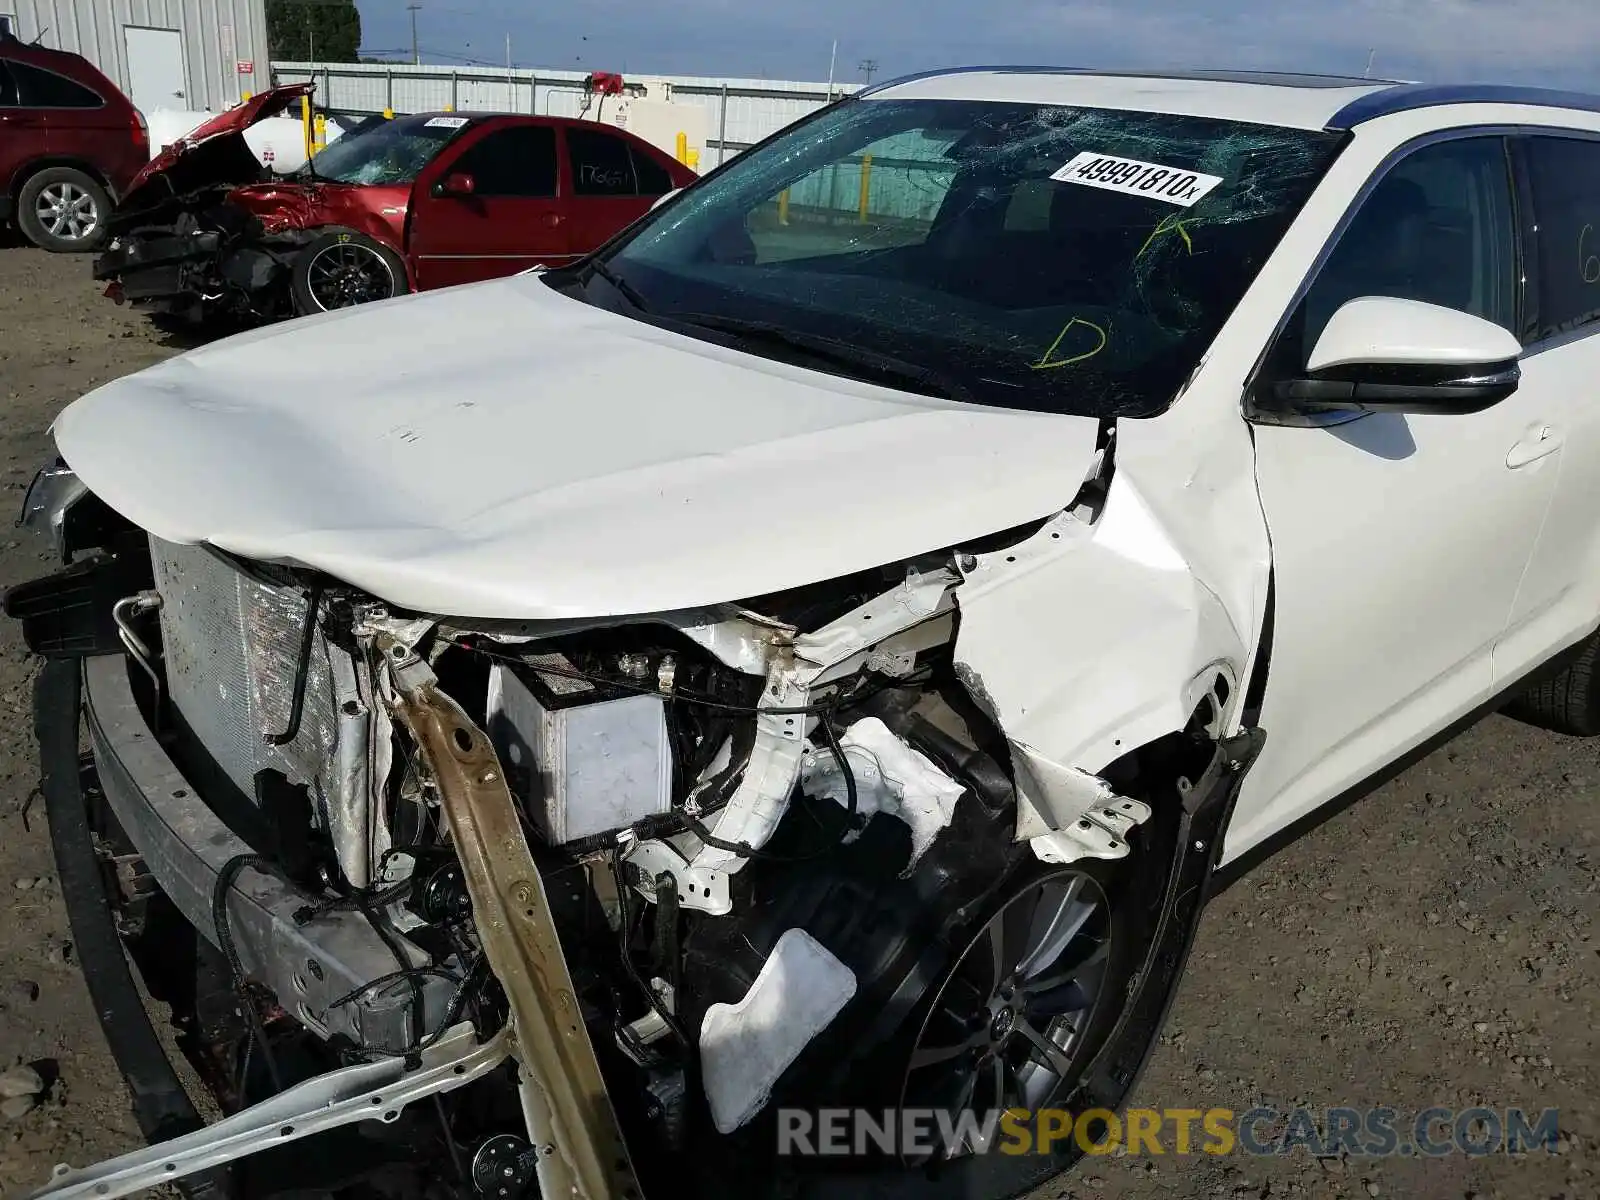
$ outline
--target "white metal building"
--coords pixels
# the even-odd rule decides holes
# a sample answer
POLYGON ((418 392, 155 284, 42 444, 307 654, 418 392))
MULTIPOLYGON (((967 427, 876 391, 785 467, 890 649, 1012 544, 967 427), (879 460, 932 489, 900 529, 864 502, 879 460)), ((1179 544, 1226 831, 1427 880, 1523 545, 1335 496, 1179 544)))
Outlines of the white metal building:
MULTIPOLYGON (((319 106, 348 113, 406 113, 437 110, 498 111, 574 116, 585 110, 583 84, 588 72, 553 69, 515 69, 397 64, 324 64, 281 62, 272 64, 275 83, 315 81, 319 106)), ((855 84, 679 76, 656 77, 629 72, 630 83, 648 83, 651 95, 694 110, 684 129, 704 171, 839 96, 858 90, 855 84)), ((618 102, 613 99, 587 112, 590 117, 617 122, 618 102)))
POLYGON ((0 0, 0 25, 24 41, 39 40, 44 46, 80 53, 103 71, 147 114, 158 109, 221 111, 240 100, 244 94, 269 87, 270 73, 263 0, 0 0))

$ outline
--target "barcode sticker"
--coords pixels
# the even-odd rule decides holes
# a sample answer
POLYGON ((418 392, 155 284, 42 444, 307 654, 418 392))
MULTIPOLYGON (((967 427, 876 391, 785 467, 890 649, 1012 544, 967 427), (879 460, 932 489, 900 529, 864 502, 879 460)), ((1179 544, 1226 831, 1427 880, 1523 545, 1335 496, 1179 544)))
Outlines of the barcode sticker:
POLYGON ((425 127, 438 127, 452 129, 460 129, 468 123, 468 119, 463 117, 436 116, 430 119, 425 123, 425 127))
POLYGON ((1055 180, 1145 197, 1188 208, 1201 199, 1223 181, 1222 177, 1131 159, 1083 151, 1050 177, 1055 180))

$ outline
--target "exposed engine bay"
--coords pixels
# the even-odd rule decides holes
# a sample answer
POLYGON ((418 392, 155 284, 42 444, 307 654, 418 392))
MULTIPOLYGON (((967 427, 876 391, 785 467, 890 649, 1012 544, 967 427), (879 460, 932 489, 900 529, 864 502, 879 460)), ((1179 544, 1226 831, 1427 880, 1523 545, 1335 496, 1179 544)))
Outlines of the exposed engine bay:
POLYGON ((1111 428, 1076 504, 1046 520, 880 568, 713 608, 626 618, 470 621, 403 611, 323 574, 147 536, 75 484, 56 529, 67 551, 98 550, 6 600, 41 653, 66 644, 67 601, 98 593, 114 625, 79 631, 91 735, 123 872, 135 960, 173 1010, 183 1047, 231 1118, 55 1182, 51 1197, 123 1195, 173 1174, 235 1161, 251 1196, 383 1180, 385 1194, 672 1196, 736 1186, 741 1194, 868 1194, 967 1171, 1021 1171, 988 1192, 1060 1170, 1059 1162, 1001 1163, 954 1147, 922 1163, 888 1147, 861 1148, 847 1160, 775 1158, 777 1124, 784 1110, 1032 1108, 1071 1094, 1111 1104, 1132 1081, 1180 963, 1214 840, 1188 831, 1219 826, 1250 740, 1222 736, 1244 690, 1218 624, 1172 603, 1142 626, 1154 653, 1182 626, 1206 666, 1128 716, 1101 712, 1120 736, 1079 729, 1092 773, 1018 738, 1035 703, 962 657, 994 631, 987 596, 1007 573, 1047 571, 1084 555, 1113 589, 1116 540, 1144 527, 1134 491, 1109 503, 1111 428), (330 1153, 294 1157, 274 1142, 314 1134, 330 1153))

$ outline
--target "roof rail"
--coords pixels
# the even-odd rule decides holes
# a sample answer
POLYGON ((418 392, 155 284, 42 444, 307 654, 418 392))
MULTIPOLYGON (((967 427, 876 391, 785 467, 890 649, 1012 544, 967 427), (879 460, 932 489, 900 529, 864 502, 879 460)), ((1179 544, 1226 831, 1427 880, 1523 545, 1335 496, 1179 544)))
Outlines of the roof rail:
POLYGON ((856 92, 857 97, 870 95, 891 88, 924 79, 977 73, 1020 74, 1089 75, 1117 78, 1166 79, 1315 88, 1394 85, 1404 81, 1311 72, 1265 71, 1196 68, 1162 70, 1154 69, 1102 69, 1078 66, 980 65, 927 70, 884 81, 856 92))
POLYGON ((1328 129, 1347 130, 1361 123, 1393 114, 1440 106, 1479 103, 1506 104, 1573 109, 1600 114, 1600 95, 1552 89, 1498 84, 1474 85, 1413 84, 1392 86, 1360 97, 1345 106, 1330 119, 1328 129))

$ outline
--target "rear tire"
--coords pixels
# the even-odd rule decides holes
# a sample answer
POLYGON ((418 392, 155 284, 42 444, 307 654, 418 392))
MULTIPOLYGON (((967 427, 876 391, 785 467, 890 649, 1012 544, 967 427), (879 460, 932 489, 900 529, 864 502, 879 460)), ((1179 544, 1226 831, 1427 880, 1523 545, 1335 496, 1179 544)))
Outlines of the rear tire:
POLYGON ((55 253, 83 252, 95 249, 104 241, 106 223, 114 204, 104 186, 84 171, 69 167, 48 167, 31 176, 20 189, 17 202, 16 221, 24 236, 36 246, 55 253))
POLYGON ((1504 714, 1525 723, 1557 733, 1583 737, 1600 736, 1600 632, 1590 636, 1578 656, 1557 675, 1534 685, 1503 707, 1504 714))
POLYGON ((299 315, 311 315, 404 295, 411 291, 403 260, 388 246, 358 231, 336 227, 327 230, 303 249, 293 263, 292 290, 295 311, 299 315))

